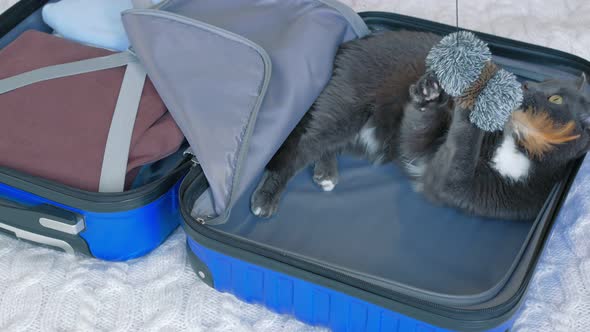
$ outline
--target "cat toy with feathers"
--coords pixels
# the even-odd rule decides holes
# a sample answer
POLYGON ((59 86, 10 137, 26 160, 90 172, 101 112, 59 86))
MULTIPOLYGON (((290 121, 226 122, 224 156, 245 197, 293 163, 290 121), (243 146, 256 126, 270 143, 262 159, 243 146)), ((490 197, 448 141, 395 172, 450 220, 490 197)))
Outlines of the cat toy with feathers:
MULTIPOLYGON (((435 75, 441 87, 446 93, 455 98, 460 107, 471 110, 469 117, 471 122, 480 129, 490 132, 503 130, 509 120, 513 129, 525 149, 533 156, 540 157, 556 145, 565 143, 580 137, 572 134, 576 125, 571 121, 563 125, 555 124, 546 112, 531 112, 532 108, 529 105, 529 112, 522 111, 521 107, 523 103, 523 89, 521 84, 512 73, 498 67, 492 60, 492 56, 487 44, 476 37, 473 33, 466 31, 460 31, 448 35, 432 48, 426 59, 427 68, 435 75)), ((581 80, 586 81, 585 74, 581 80)))
POLYGON ((492 56, 487 44, 476 37, 473 33, 466 31, 460 31, 446 36, 436 45, 432 48, 426 59, 427 68, 435 75, 442 89, 456 100, 462 108, 471 109, 470 118, 471 122, 484 131, 497 131, 503 129, 512 112, 520 106, 523 100, 522 88, 515 75, 499 67, 492 62, 492 56))

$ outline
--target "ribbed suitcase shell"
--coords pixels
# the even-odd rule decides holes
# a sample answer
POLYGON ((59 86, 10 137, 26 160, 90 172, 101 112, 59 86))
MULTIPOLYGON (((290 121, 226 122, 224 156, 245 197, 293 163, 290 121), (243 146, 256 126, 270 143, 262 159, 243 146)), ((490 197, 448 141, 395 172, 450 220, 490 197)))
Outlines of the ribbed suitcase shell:
MULTIPOLYGON (((245 302, 265 305, 269 309, 278 313, 292 315, 303 322, 313 325, 325 326, 335 331, 355 332, 359 331, 384 332, 443 332, 452 331, 434 326, 331 289, 243 261, 207 248, 189 238, 187 244, 190 259, 194 269, 201 278, 214 280, 213 287, 218 291, 231 293, 245 302), (203 263, 209 270, 203 269, 203 263)), ((506 332, 513 325, 516 315, 511 319, 488 332, 506 332)))
MULTIPOLYGON (((120 261, 138 257, 144 255, 154 249, 160 244, 178 227, 180 220, 178 209, 178 185, 171 186, 163 195, 151 202, 141 207, 119 212, 96 212, 86 211, 55 202, 50 200, 0 183, 0 197, 10 197, 10 200, 23 204, 37 205, 46 204, 76 213, 82 217, 84 222, 84 229, 77 235, 86 242, 88 249, 73 247, 76 251, 91 255, 96 258, 105 260, 120 261)), ((13 232, 17 237, 34 241, 19 233, 23 228, 13 232)), ((30 230, 35 233, 44 236, 49 236, 41 231, 30 230)), ((4 216, 0 215, 0 223, 4 222, 4 216)), ((40 241, 41 244, 50 245, 40 241)))

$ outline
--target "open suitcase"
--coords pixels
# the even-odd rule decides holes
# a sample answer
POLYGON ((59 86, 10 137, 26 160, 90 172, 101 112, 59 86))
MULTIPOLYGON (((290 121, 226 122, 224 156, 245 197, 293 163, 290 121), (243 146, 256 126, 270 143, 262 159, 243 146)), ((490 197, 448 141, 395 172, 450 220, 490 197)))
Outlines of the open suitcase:
MULTIPOLYGON (((192 169, 181 184, 179 196, 184 228, 187 233, 191 264, 202 280, 219 291, 232 293, 247 302, 260 303, 277 312, 291 314, 309 324, 326 326, 336 331, 418 331, 475 330, 508 331, 523 299, 537 260, 581 161, 571 166, 569 177, 557 183, 536 220, 525 222, 504 222, 466 216, 452 209, 433 206, 412 191, 410 184, 395 166, 370 167, 367 163, 345 157, 340 160, 340 184, 332 193, 321 193, 313 184, 309 172, 303 172, 290 184, 277 215, 269 221, 258 220, 249 210, 250 196, 261 168, 300 117, 282 111, 268 112, 260 104, 273 103, 277 95, 270 71, 286 76, 281 54, 267 38, 273 32, 274 14, 294 23, 289 14, 259 11, 271 20, 263 33, 245 28, 240 22, 254 19, 256 10, 245 10, 243 16, 233 15, 226 0, 223 15, 197 1, 169 0, 151 10, 132 10, 124 13, 123 19, 132 44, 171 111, 175 106, 188 125, 183 129, 201 165, 192 169), (229 91, 238 85, 231 85, 224 100, 232 101, 216 109, 223 114, 208 117, 199 115, 198 107, 190 113, 181 111, 190 103, 207 108, 207 95, 217 93, 206 88, 198 93, 174 84, 171 75, 186 75, 178 69, 186 55, 198 63, 185 74, 195 75, 212 86, 225 83, 228 78, 254 87, 245 91, 258 99, 243 101, 229 91), (212 66, 220 57, 229 68, 213 73, 200 66, 201 61, 212 66), (208 48, 197 48, 181 42, 206 38, 208 48), (164 56, 155 50, 154 45, 170 49, 174 45, 183 45, 164 56), (244 116, 232 112, 241 102, 248 110, 244 116), (226 130, 228 138, 217 134, 226 130), (168 31, 159 36, 156 31, 168 31), (206 131, 208 125, 216 131, 206 131)), ((573 78, 590 71, 590 63, 574 56, 549 49, 485 34, 477 34, 489 43, 496 62, 523 79, 538 81, 548 78, 573 78)), ((409 29, 446 34, 454 31, 454 27, 389 13, 369 12, 361 15, 371 31, 409 29)), ((360 37, 368 32, 344 7, 338 6, 350 24, 345 39, 360 37)), ((292 1, 293 6, 309 4, 309 1, 292 1)))
MULTIPOLYGON (((556 185, 537 219, 529 222, 497 222, 465 216, 451 209, 432 206, 414 192, 405 177, 394 166, 370 167, 367 163, 345 157, 340 160, 342 182, 333 193, 323 194, 313 186, 309 172, 302 172, 290 185, 277 216, 269 221, 260 221, 249 212, 249 197, 261 169, 315 98, 329 78, 333 58, 339 44, 374 31, 405 28, 445 34, 454 31, 453 27, 388 13, 362 13, 361 18, 333 0, 254 1, 230 0, 209 1, 167 0, 151 9, 129 10, 122 16, 133 48, 165 102, 178 121, 199 161, 185 161, 178 171, 149 186, 150 190, 114 195, 96 195, 59 188, 18 175, 6 187, 10 199, 37 204, 47 203, 70 212, 60 220, 80 220, 73 216, 85 215, 86 230, 78 235, 59 233, 58 238, 79 241, 93 226, 102 229, 93 235, 94 244, 107 251, 115 244, 131 242, 144 235, 156 245, 175 224, 170 217, 179 203, 191 262, 199 278, 217 290, 232 293, 245 301, 262 304, 280 313, 288 313, 309 324, 326 326, 337 331, 380 331, 509 330, 526 290, 545 240, 582 160, 571 167, 570 176, 556 185), (100 244, 106 233, 116 242, 100 244), (173 186, 189 170, 180 185, 173 186), (257 2, 256 11, 246 7, 257 2), (249 22, 258 22, 264 25, 253 27, 249 22)), ((590 71, 589 62, 565 53, 484 34, 478 35, 491 46, 496 62, 522 78, 536 81, 549 77, 569 78, 590 71)), ((5 203, 9 211, 33 213, 12 203, 5 203)), ((37 1, 22 0, 21 8, 38 8, 37 1)), ((110 252, 101 256, 90 250, 95 257, 121 259, 110 252)), ((39 235, 39 226, 34 224, 26 231, 39 235)))
MULTIPOLYGON (((4 167, 0 167, 0 230, 21 239, 63 250, 70 253, 77 252, 108 260, 125 260, 143 255, 157 247, 176 229, 180 221, 177 197, 179 182, 193 163, 184 153, 187 148, 186 144, 177 152, 162 160, 142 169, 138 176, 145 180, 142 184, 127 191, 112 193, 86 191, 70 187, 4 167)), ((17 3, 0 16, 0 48, 3 48, 27 30, 51 32, 50 28, 44 24, 41 15, 41 8, 47 1, 25 0, 17 3)))

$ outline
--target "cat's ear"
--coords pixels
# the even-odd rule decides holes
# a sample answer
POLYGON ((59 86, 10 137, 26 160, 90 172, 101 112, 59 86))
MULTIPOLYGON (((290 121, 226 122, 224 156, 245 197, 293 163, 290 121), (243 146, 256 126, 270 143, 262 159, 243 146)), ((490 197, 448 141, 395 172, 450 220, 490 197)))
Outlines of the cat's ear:
POLYGON ((587 83, 587 78, 586 73, 583 72, 581 76, 578 79, 576 83, 576 85, 579 91, 583 91, 586 87, 587 83))

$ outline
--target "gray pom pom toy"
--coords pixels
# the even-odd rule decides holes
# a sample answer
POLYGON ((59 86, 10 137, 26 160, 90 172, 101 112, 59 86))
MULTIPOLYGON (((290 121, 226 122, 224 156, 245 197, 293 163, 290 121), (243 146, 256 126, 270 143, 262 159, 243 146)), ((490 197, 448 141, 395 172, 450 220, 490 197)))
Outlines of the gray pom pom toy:
POLYGON ((472 32, 461 31, 446 36, 436 45, 432 48, 426 59, 427 68, 434 73, 445 92, 454 97, 461 107, 471 110, 470 119, 473 124, 485 131, 495 131, 503 129, 512 112, 521 105, 523 98, 522 88, 514 74, 499 68, 492 61, 492 56, 487 44, 476 37, 472 32))

